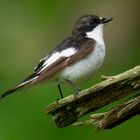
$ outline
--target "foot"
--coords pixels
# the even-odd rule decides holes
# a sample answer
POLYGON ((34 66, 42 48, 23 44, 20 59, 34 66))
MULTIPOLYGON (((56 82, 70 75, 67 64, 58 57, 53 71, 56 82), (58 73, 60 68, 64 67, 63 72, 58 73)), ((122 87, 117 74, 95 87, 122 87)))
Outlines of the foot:
POLYGON ((80 88, 76 88, 77 90, 78 91, 74 93, 74 99, 76 99, 78 94, 81 90, 80 88))

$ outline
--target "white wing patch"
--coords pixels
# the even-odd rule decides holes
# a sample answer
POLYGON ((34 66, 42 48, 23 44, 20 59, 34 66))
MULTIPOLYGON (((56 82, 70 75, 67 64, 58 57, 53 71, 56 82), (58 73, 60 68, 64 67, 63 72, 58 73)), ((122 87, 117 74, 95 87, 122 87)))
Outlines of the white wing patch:
POLYGON ((52 64, 60 58, 63 57, 68 57, 72 55, 76 52, 76 49, 74 48, 70 48, 66 49, 60 52, 55 52, 44 62, 43 67, 38 73, 40 73, 46 68, 50 65, 52 64))
POLYGON ((59 52, 57 52, 55 53, 44 62, 43 66, 46 66, 44 65, 48 66, 53 63, 59 58, 60 58, 60 56, 59 52))
POLYGON ((34 80, 38 78, 38 76, 35 77, 24 82, 23 82, 17 86, 15 87, 17 88, 22 86, 28 83, 29 83, 34 80))
POLYGON ((61 52, 60 51, 60 56, 63 57, 68 57, 72 55, 76 52, 76 49, 74 48, 69 48, 67 49, 66 49, 61 52))

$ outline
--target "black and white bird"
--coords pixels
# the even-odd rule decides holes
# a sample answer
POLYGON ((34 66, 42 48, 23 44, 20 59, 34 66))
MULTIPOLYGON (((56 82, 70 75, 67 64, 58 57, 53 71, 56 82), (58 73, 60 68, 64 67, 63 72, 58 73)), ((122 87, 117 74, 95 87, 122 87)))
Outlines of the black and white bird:
POLYGON ((7 91, 3 94, 2 94, 0 98, 2 98, 16 91, 17 90, 32 86, 33 85, 37 84, 43 81, 54 82, 56 83, 60 92, 61 96, 62 97, 63 97, 60 86, 61 83, 68 83, 74 87, 78 90, 80 89, 78 85, 83 82, 89 79, 102 64, 104 60, 105 54, 105 45, 103 37, 103 28, 104 24, 112 20, 114 18, 106 18, 94 15, 87 15, 80 17, 76 22, 73 28, 71 35, 68 37, 63 41, 51 52, 45 57, 41 59, 39 63, 35 68, 33 73, 20 83, 15 86, 7 91))

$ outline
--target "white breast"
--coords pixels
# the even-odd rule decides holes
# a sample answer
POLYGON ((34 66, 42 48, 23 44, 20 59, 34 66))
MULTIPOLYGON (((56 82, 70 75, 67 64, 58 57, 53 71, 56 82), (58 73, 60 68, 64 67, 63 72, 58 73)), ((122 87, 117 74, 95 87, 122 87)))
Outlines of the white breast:
POLYGON ((97 44, 96 45, 95 51, 94 49, 87 57, 86 57, 76 63, 69 66, 62 71, 60 75, 60 78, 63 82, 63 80, 68 79, 71 81, 74 81, 76 83, 80 83, 84 81, 90 77, 101 65, 103 62, 105 54, 105 49, 104 49, 105 47, 101 45, 97 44))

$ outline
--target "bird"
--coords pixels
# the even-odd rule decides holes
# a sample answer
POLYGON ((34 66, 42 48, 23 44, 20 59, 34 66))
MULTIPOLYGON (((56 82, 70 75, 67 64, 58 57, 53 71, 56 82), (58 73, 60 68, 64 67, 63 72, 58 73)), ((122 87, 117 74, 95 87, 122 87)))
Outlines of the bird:
POLYGON ((3 98, 10 94, 14 93, 14 92, 40 83, 44 81, 56 83, 57 86, 59 90, 61 98, 63 98, 63 96, 60 84, 66 83, 70 85, 75 88, 77 92, 80 91, 80 84, 83 83, 94 75, 95 73, 100 67, 103 63, 105 56, 105 45, 103 37, 103 25, 109 22, 114 18, 108 17, 103 17, 96 15, 91 14, 87 14, 87 15, 82 16, 77 20, 76 21, 73 27, 71 34, 59 44, 53 50, 40 60, 38 64, 34 69, 33 73, 19 83, 14 86, 5 92, 0 96, 0 98, 3 98))

